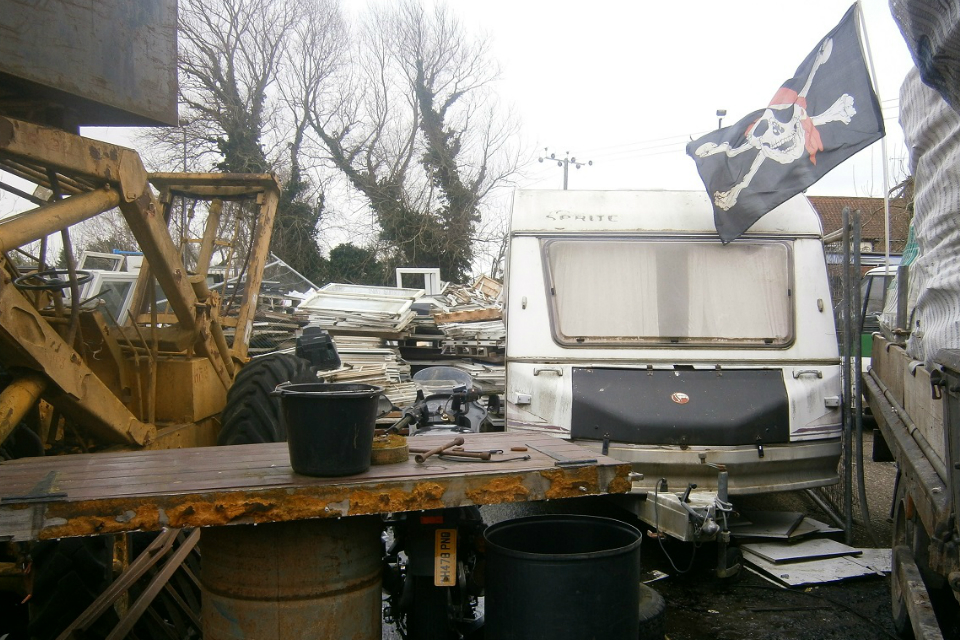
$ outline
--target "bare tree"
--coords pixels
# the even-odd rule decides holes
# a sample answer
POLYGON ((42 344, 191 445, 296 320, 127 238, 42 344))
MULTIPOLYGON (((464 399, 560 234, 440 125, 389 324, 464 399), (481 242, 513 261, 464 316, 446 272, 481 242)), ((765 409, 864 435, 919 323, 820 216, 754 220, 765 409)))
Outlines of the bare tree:
POLYGON ((500 75, 483 39, 472 38, 444 4, 429 12, 413 0, 405 0, 396 6, 373 8, 356 40, 358 66, 344 84, 339 100, 307 104, 311 128, 328 151, 331 162, 369 201, 394 264, 406 266, 439 266, 447 279, 462 280, 472 271, 474 235, 484 200, 496 186, 503 185, 516 170, 517 152, 509 147, 516 128, 509 117, 501 117, 490 84, 500 75))
MULTIPOLYGON (((507 182, 517 166, 513 118, 503 113, 490 86, 500 74, 483 39, 471 37, 445 6, 427 11, 415 0, 375 7, 351 34, 335 0, 180 0, 181 127, 157 132, 167 165, 244 172, 274 171, 281 177, 283 192, 274 229, 273 251, 299 271, 319 281, 330 264, 319 254, 319 229, 326 221, 329 206, 323 185, 332 180, 350 185, 346 197, 359 193, 372 214, 376 243, 363 248, 368 259, 376 263, 363 270, 365 277, 389 272, 391 266, 439 266, 447 279, 461 280, 472 271, 476 242, 486 240, 480 214, 488 211, 491 191, 507 182)), ((242 210, 224 220, 242 237, 249 236, 242 210)), ((190 224, 186 205, 180 215, 182 227, 190 224)), ((362 233, 352 233, 349 241, 357 245, 362 233)))
POLYGON ((179 56, 181 99, 187 108, 189 121, 203 123, 206 143, 216 147, 223 159, 218 165, 224 170, 242 173, 261 173, 270 166, 263 146, 264 122, 274 116, 275 103, 269 100, 268 90, 277 80, 287 38, 300 17, 300 2, 281 0, 262 2, 247 0, 182 0, 179 9, 179 56))
MULTIPOLYGON (((303 68, 319 69, 315 75, 319 82, 326 78, 345 45, 343 23, 337 0, 181 0, 179 10, 179 49, 181 128, 156 132, 167 166, 185 165, 197 170, 215 169, 240 173, 275 172, 282 181, 282 194, 277 213, 271 250, 308 277, 316 277, 323 263, 317 240, 317 229, 325 206, 322 190, 303 161, 306 123, 301 103, 283 90, 303 68)), ((226 208, 225 233, 242 239, 251 237, 250 215, 241 207, 226 208)), ((188 222, 185 206, 181 224, 188 222)))

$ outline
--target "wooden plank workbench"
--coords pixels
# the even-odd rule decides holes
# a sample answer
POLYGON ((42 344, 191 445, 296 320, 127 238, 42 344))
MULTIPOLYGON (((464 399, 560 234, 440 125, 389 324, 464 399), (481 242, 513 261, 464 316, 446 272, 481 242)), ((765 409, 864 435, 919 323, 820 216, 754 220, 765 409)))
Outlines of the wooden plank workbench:
MULTIPOLYGON (((463 434, 466 450, 504 450, 492 459, 515 458, 504 462, 460 461, 432 458, 421 466, 411 458, 398 464, 374 466, 364 474, 335 478, 321 478, 298 475, 291 470, 286 443, 148 451, 86 454, 14 460, 0 463, 0 540, 20 541, 135 531, 151 531, 169 527, 189 527, 276 522, 509 502, 517 502, 625 492, 630 490, 629 465, 551 436, 510 433, 463 434), (592 459, 596 462, 557 465, 557 460, 532 448, 524 452, 510 452, 511 447, 528 445, 572 459, 592 459)), ((450 434, 439 436, 422 436, 411 439, 419 447, 431 447, 451 440, 450 434)))

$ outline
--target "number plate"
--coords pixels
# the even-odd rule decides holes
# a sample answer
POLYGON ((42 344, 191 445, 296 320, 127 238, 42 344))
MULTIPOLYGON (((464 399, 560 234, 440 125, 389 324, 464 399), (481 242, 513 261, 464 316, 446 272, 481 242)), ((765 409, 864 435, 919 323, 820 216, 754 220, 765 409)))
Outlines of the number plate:
POLYGON ((456 551, 457 547, 457 529, 438 529, 435 533, 435 558, 434 581, 435 586, 444 587, 450 587, 455 586, 457 573, 456 569, 457 565, 456 551))

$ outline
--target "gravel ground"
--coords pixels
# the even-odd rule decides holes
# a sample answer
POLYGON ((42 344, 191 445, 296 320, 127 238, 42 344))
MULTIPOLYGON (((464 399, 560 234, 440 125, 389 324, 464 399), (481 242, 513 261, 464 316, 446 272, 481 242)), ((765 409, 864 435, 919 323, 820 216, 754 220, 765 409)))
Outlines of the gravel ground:
MULTIPOLYGON (((718 580, 711 572, 716 563, 716 546, 707 543, 698 549, 691 570, 681 574, 672 567, 671 560, 684 570, 690 562, 690 545, 667 539, 662 546, 647 534, 644 538, 641 552, 644 571, 658 570, 669 576, 652 584, 666 600, 666 637, 670 640, 866 640, 895 637, 890 611, 889 578, 877 576, 786 590, 747 570, 730 580, 718 580)), ((894 463, 871 462, 872 434, 867 430, 864 443, 865 473, 870 520, 878 541, 875 546, 864 524, 856 521, 853 534, 853 546, 889 548, 891 536, 890 506, 896 470, 894 463)), ((509 518, 546 513, 580 513, 625 519, 645 530, 644 526, 600 497, 568 500, 483 507, 484 519, 490 524, 509 518)), ((804 492, 735 499, 735 508, 745 510, 797 511, 828 524, 832 520, 804 492)), ((383 639, 398 639, 394 629, 385 625, 383 639)))

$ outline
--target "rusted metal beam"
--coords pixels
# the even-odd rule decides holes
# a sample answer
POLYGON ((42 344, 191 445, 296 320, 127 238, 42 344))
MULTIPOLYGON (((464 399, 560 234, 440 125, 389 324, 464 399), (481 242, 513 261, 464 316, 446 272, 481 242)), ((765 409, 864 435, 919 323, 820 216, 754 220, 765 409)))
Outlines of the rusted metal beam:
POLYGON ((0 117, 0 155, 39 165, 66 174, 94 179, 98 183, 121 185, 121 196, 128 201, 133 201, 141 195, 147 183, 147 174, 137 153, 130 149, 82 137, 63 130, 40 126, 11 118, 0 117))
POLYGON ((205 227, 199 255, 197 261, 197 275, 201 278, 205 278, 208 272, 219 225, 221 219, 222 205, 222 201, 218 200, 214 200, 210 205, 205 227))
POLYGON ((94 191, 76 195, 3 220, 0 224, 0 252, 6 252, 93 217, 119 205, 121 199, 119 193, 112 189, 99 189, 94 191))
MULTIPOLYGON (((159 205, 148 188, 139 198, 131 202, 120 203, 120 208, 144 255, 145 262, 149 267, 149 274, 156 278, 167 297, 168 302, 182 327, 193 332, 196 328, 197 300, 177 248, 174 244, 162 215, 159 205)), ((150 277, 141 272, 141 280, 150 277)), ((138 290, 143 288, 138 280, 138 290)))
POLYGON ((9 384, 0 394, 0 443, 1 445, 17 426, 26 414, 36 403, 47 386, 48 380, 44 375, 35 372, 31 372, 19 377, 9 384))
POLYGON ((61 407, 67 415, 74 416, 93 434, 109 442, 143 445, 155 435, 155 427, 140 422, 86 364, 82 358, 14 287, 9 274, 0 271, 0 349, 4 354, 4 363, 10 366, 20 366, 44 372, 57 388, 47 388, 46 392, 50 397, 62 400, 61 407))
POLYGON ((249 341, 259 293, 263 277, 263 270, 269 255, 269 248, 279 196, 279 189, 265 190, 260 201, 261 213, 247 264, 246 281, 237 321, 237 335, 240 339, 234 340, 232 351, 233 357, 242 361, 246 359, 249 345, 249 341))
POLYGON ((227 187, 239 187, 244 189, 245 194, 254 195, 260 191, 279 191, 279 184, 273 174, 243 173, 174 173, 156 172, 149 175, 151 183, 159 188, 163 187, 188 196, 193 195, 206 188, 227 187))

